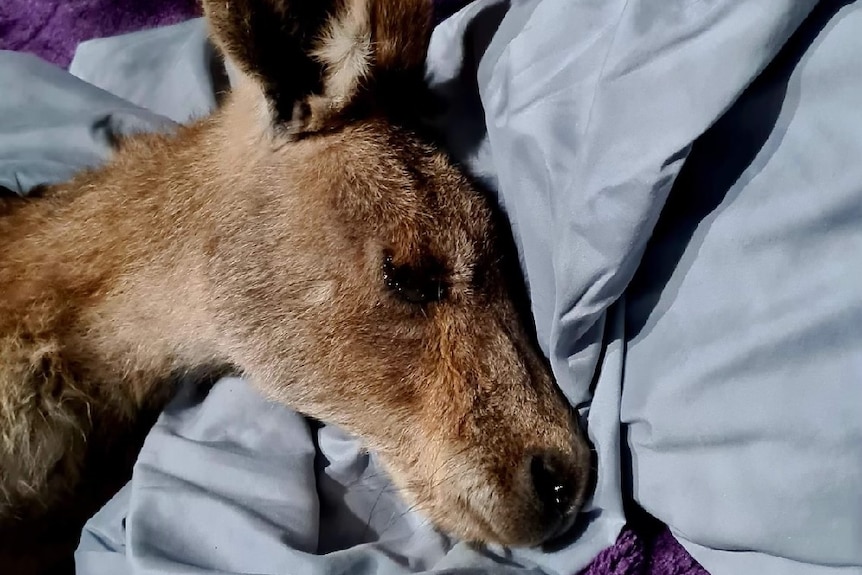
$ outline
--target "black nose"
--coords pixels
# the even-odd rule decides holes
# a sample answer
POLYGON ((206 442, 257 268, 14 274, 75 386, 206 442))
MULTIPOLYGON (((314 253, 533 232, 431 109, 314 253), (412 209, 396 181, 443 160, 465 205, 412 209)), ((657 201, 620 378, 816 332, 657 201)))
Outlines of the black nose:
POLYGON ((548 517, 557 520, 565 518, 573 513, 576 494, 575 479, 572 474, 566 472, 567 467, 559 456, 547 454, 533 456, 530 463, 530 471, 535 492, 538 499, 548 517))

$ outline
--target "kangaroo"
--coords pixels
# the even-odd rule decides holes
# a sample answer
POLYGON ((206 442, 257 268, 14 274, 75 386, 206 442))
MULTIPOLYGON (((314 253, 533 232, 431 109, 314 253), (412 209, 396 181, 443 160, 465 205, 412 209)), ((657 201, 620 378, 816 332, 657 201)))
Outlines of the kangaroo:
POLYGON ((82 172, 66 183, 48 186, 35 198, 0 199, 0 521, 13 521, 30 508, 45 509, 74 494, 88 451, 98 435, 106 436, 166 401, 176 375, 229 369, 243 375, 267 398, 358 435, 378 455, 403 496, 442 530, 471 542, 523 546, 542 544, 569 526, 588 493, 590 449, 520 313, 511 252, 491 201, 450 160, 419 120, 429 101, 423 68, 432 27, 432 0, 204 0, 203 7, 215 45, 239 72, 236 84, 216 111, 169 134, 143 134, 123 138, 107 165, 82 172))

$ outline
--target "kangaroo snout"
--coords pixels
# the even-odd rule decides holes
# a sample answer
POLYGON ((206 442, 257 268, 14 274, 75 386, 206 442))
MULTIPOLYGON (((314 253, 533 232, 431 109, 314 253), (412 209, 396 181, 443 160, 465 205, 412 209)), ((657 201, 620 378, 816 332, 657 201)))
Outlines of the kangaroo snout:
POLYGON ((580 505, 579 496, 584 479, 576 470, 580 462, 553 452, 547 452, 540 455, 534 455, 529 458, 529 471, 534 491, 540 507, 540 512, 544 519, 549 525, 548 530, 544 535, 545 539, 559 535, 561 531, 568 527, 580 505))

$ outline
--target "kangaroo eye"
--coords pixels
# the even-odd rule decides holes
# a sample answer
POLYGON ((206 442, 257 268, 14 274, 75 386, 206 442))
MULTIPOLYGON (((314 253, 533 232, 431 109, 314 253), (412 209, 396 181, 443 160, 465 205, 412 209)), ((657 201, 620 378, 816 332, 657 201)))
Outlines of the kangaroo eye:
POLYGON ((402 300, 409 303, 420 305, 441 301, 446 295, 446 285, 439 275, 405 265, 395 265, 390 255, 384 257, 383 270, 383 276, 386 287, 402 300))

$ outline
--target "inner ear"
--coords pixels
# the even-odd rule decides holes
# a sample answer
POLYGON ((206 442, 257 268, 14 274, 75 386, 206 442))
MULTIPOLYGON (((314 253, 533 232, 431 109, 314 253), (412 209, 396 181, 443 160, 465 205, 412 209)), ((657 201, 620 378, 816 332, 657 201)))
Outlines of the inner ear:
POLYGON ((210 24, 212 37, 223 53, 245 77, 256 85, 265 100, 271 123, 288 134, 297 135, 320 131, 338 123, 346 111, 368 110, 368 104, 374 102, 380 91, 396 89, 391 82, 377 82, 376 77, 385 78, 406 74, 412 76, 424 69, 424 61, 430 37, 433 7, 431 0, 203 0, 204 10, 210 24))
POLYGON ((309 56, 316 38, 335 6, 336 1, 316 0, 311 1, 267 0, 203 0, 203 7, 210 26, 211 36, 226 58, 248 79, 257 85, 265 99, 273 123, 291 125, 295 116, 303 117, 302 104, 309 96, 322 93, 323 66, 309 56))

